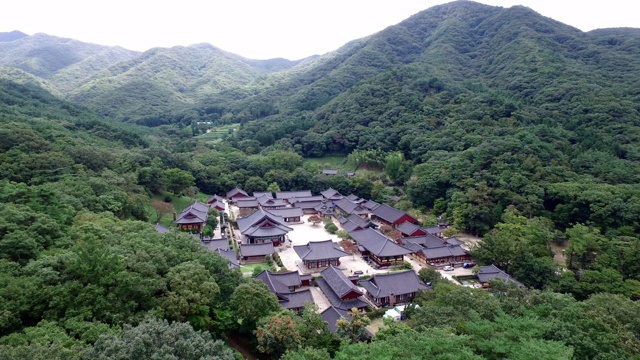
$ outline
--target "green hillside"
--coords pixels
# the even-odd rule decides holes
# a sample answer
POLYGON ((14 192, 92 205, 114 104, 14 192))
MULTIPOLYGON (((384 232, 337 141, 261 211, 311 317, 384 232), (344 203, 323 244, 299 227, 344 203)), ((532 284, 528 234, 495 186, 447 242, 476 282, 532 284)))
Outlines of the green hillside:
MULTIPOLYGON (((415 166, 406 190, 415 205, 432 207, 438 198, 447 202, 447 214, 461 213, 467 230, 483 234, 498 221, 503 209, 513 204, 526 215, 547 214, 561 226, 574 222, 593 221, 596 211, 584 209, 579 213, 564 209, 583 195, 568 193, 558 194, 552 184, 582 184, 587 187, 608 184, 614 186, 600 196, 611 197, 625 184, 634 185, 639 181, 640 130, 637 83, 640 73, 640 32, 634 29, 603 30, 586 33, 539 15, 523 6, 504 9, 469 2, 457 2, 431 8, 377 34, 348 45, 331 56, 343 58, 332 66, 330 75, 314 80, 317 69, 313 68, 280 85, 291 84, 297 90, 290 96, 268 100, 276 104, 273 114, 245 123, 237 133, 234 146, 288 146, 306 157, 373 149, 402 152, 415 166), (296 87, 297 79, 305 76, 311 83, 296 87)), ((237 104, 246 107, 272 97, 270 92, 237 104)), ((614 225, 638 227, 638 222, 629 218, 614 225)), ((610 212, 621 214, 627 212, 622 205, 610 212)))
MULTIPOLYGON (((244 355, 273 359, 636 359, 640 346, 640 29, 603 29, 585 33, 520 6, 502 9, 463 0, 427 9, 402 22, 322 56, 294 62, 282 59, 250 60, 204 44, 138 53, 40 34, 0 33, 0 355, 0 359, 240 359, 229 346, 240 347, 244 355), (389 204, 421 220, 424 227, 444 221, 451 223, 446 232, 478 235, 469 252, 478 266, 495 265, 505 272, 483 289, 460 286, 430 266, 414 265, 420 280, 432 288, 418 291, 402 322, 382 322, 383 309, 351 314, 353 320, 337 322, 335 335, 313 307, 298 315, 282 308, 284 295, 275 296, 266 285, 247 276, 272 265, 251 265, 240 271, 193 236, 176 230, 171 217, 195 200, 223 194, 236 186, 247 192, 309 190, 315 195, 331 187, 342 194, 389 204), (370 342, 365 328, 371 317, 379 329, 370 342), (153 230, 156 222, 171 228, 166 235, 153 230), (335 176, 322 174, 324 167, 339 170, 335 176)), ((355 253, 340 264, 348 267, 362 255, 355 253)), ((381 225, 379 230, 393 236, 395 230, 381 225)), ((455 268, 454 275, 476 270, 455 268)))
POLYGON ((88 77, 97 71, 109 65, 132 58, 138 53, 136 52, 122 49, 81 42, 73 39, 61 38, 45 34, 39 33, 32 36, 13 37, 11 41, 0 42, 0 65, 12 66, 37 76, 48 79, 67 68, 85 62, 81 66, 75 67, 74 76, 84 78, 88 77))

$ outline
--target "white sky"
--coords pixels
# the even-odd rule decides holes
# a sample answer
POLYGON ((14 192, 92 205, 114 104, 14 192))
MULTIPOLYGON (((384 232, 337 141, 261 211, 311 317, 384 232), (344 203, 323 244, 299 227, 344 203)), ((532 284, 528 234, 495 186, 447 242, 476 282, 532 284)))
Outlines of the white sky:
MULTIPOLYGON (((14 0, 2 5, 0 12, 0 32, 19 30, 30 35, 40 32, 103 45, 118 45, 129 49, 142 51, 155 47, 167 47, 207 42, 224 50, 250 58, 263 59, 278 57, 298 59, 335 50, 349 41, 369 35, 401 21, 418 12, 438 4, 449 2, 445 0, 210 0, 153 1, 143 0, 112 0, 108 1, 74 0, 14 0)), ((480 0, 481 3, 506 7, 519 4, 527 6, 539 13, 585 31, 608 27, 640 27, 640 4, 635 0, 480 0)))

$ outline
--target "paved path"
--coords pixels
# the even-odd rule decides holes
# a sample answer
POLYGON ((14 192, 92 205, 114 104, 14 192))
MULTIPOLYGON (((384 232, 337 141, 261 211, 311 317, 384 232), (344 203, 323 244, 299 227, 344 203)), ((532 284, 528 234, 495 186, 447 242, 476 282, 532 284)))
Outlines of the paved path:
POLYGON ((318 307, 318 312, 320 313, 331 306, 330 302, 326 297, 322 291, 317 287, 310 287, 311 292, 315 303, 318 307))

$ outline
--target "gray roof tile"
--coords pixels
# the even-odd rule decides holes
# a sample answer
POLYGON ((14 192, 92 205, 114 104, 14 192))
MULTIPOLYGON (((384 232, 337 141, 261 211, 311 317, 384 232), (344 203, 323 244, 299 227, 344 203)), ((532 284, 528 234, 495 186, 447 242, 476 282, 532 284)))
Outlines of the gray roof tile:
POLYGON ((393 256, 406 255, 412 253, 412 251, 392 241, 388 238, 378 231, 370 228, 367 228, 363 230, 350 232, 349 235, 356 241, 358 245, 363 247, 368 251, 378 256, 393 256))
POLYGON ((242 235, 259 236, 284 235, 293 229, 287 226, 286 226, 283 218, 279 216, 271 214, 264 210, 260 209, 248 216, 237 219, 238 227, 242 235), (269 227, 261 227, 264 223, 269 223, 269 227))
POLYGON ((159 233, 164 234, 169 232, 170 230, 162 225, 158 223, 155 226, 155 230, 159 233))
POLYGON ((219 249, 228 250, 229 248, 229 240, 225 238, 221 239, 219 239, 205 240, 201 241, 202 245, 203 245, 212 251, 219 249))
POLYGON ((249 195, 243 190, 236 187, 228 192, 227 192, 226 196, 229 200, 230 199, 239 195, 241 196, 248 197, 249 195))
POLYGON ((326 190, 321 192, 321 194, 325 199, 336 200, 343 198, 343 196, 336 190, 332 188, 330 188, 326 190))
POLYGON ((390 223, 393 223, 402 217, 405 213, 401 211, 389 206, 385 204, 381 204, 372 210, 372 214, 390 223))
POLYGON ((501 279, 505 281, 509 281, 514 282, 521 286, 522 284, 503 271, 492 264, 487 266, 480 266, 478 269, 477 276, 480 282, 484 283, 494 279, 501 279))
POLYGON ((299 245, 293 246, 294 250, 302 260, 312 261, 310 260, 334 259, 349 255, 349 254, 342 250, 338 244, 329 240, 322 241, 310 242, 305 245, 299 245))
POLYGON ((350 293, 351 292, 355 292, 362 295, 362 293, 346 276, 342 271, 338 269, 333 266, 329 266, 329 267, 320 272, 323 278, 336 295, 341 298, 350 293))
POLYGON ((230 267, 237 267, 241 266, 238 263, 237 257, 237 253, 233 250, 228 250, 220 249, 220 248, 215 250, 215 251, 230 262, 230 267))
POLYGON ((336 333, 337 331, 336 323, 340 318, 344 318, 345 320, 350 321, 352 317, 350 316, 348 311, 336 308, 334 306, 330 306, 330 307, 326 309, 320 314, 322 319, 327 323, 328 327, 331 332, 336 333))
POLYGON ((368 293, 377 298, 387 297, 391 294, 399 295, 416 292, 419 290, 431 289, 424 285, 418 278, 414 270, 409 270, 401 272, 395 272, 384 274, 376 274, 371 279, 359 281, 359 284, 366 289, 368 293))
POLYGON ((277 209, 272 209, 264 210, 274 215, 279 216, 285 218, 298 217, 302 217, 304 214, 302 208, 298 207, 289 207, 285 208, 277 209))
POLYGON ((240 244, 240 254, 243 256, 264 256, 274 254, 275 250, 272 242, 265 242, 267 243, 255 244, 240 244))
POLYGON ((276 198, 281 199, 286 199, 302 197, 311 197, 312 195, 311 191, 309 190, 303 190, 299 191, 285 191, 277 192, 276 194, 276 198))

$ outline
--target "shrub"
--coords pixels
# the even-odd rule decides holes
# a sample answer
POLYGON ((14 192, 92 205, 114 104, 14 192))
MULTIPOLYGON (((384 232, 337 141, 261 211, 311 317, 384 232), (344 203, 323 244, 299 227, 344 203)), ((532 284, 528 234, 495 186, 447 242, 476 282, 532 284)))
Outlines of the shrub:
POLYGON ((401 269, 413 269, 413 267, 410 262, 404 261, 397 266, 401 269))
POLYGON ((331 223, 326 225, 325 228, 330 234, 334 234, 338 231, 338 227, 335 224, 331 223))

